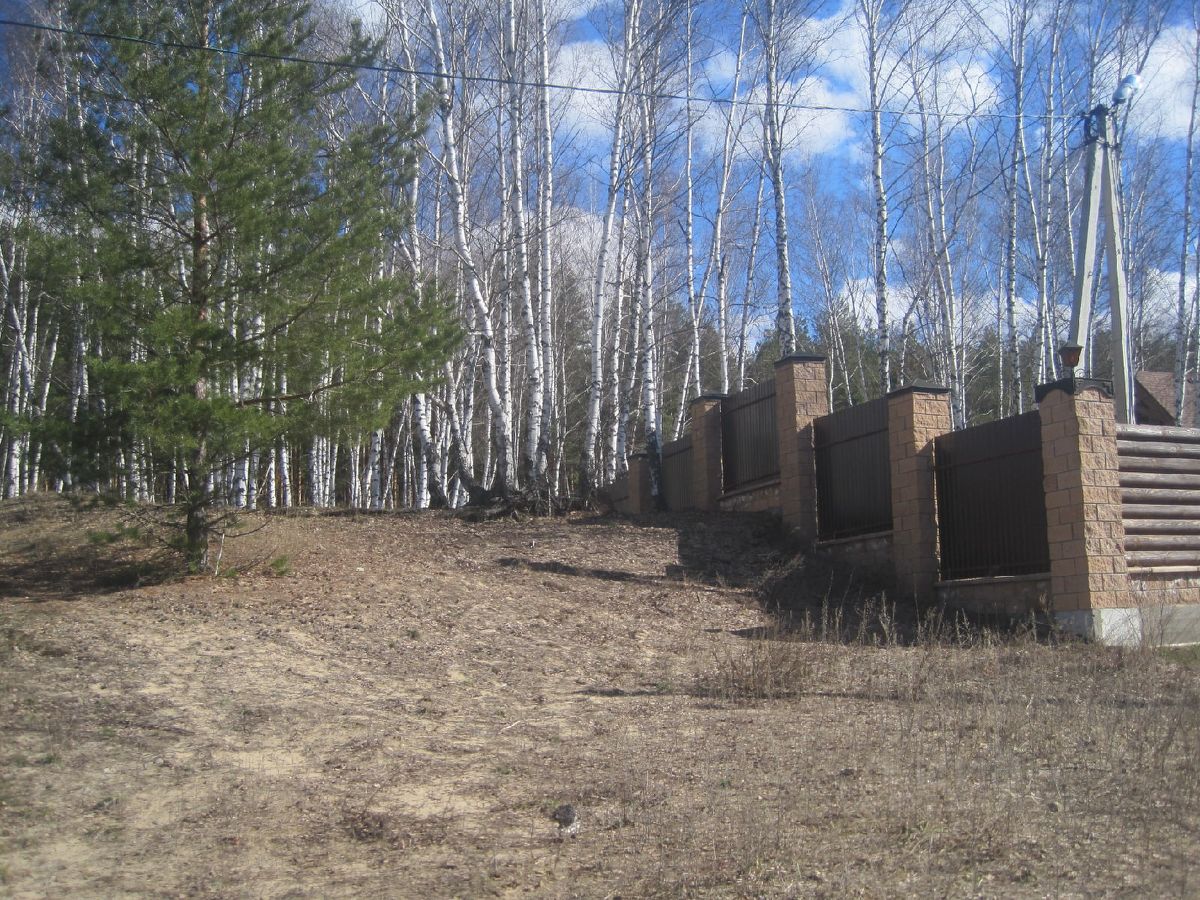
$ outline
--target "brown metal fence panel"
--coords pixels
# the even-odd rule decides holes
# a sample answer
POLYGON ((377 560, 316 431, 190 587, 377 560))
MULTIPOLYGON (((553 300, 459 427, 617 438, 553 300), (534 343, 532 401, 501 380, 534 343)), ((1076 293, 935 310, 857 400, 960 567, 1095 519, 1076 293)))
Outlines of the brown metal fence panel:
POLYGON ((887 398, 882 398, 815 419, 813 424, 818 496, 818 534, 823 540, 889 531, 892 527, 892 517, 887 398))
POLYGON ((1035 411, 939 436, 935 442, 937 495, 942 577, 947 579, 1044 573, 1050 569, 1041 448, 1041 427, 1039 413, 1035 411))
POLYGON ((690 435, 663 445, 662 462, 663 493, 668 511, 678 511, 693 508, 692 487, 692 439, 690 435))
POLYGON ((724 472, 724 487, 726 491, 777 476, 779 471, 775 408, 775 381, 767 381, 722 399, 722 452, 724 472))
POLYGON ((616 478, 612 483, 609 490, 610 497, 614 506, 618 506, 626 502, 629 496, 629 475, 623 475, 616 478))

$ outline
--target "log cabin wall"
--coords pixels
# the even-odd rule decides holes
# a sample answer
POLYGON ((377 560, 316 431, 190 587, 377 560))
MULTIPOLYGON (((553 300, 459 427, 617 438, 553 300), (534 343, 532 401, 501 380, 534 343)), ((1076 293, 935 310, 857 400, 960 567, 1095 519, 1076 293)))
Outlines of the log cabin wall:
POLYGON ((1131 590, 1139 607, 1163 609, 1161 643, 1187 643, 1188 634, 1172 635, 1171 630, 1196 631, 1179 627, 1185 619, 1200 619, 1200 613, 1185 609, 1181 606, 1200 604, 1200 429, 1143 425, 1117 426, 1117 437, 1126 557, 1131 590))
POLYGON ((1131 574, 1200 574, 1200 429, 1138 425, 1120 425, 1116 428, 1126 557, 1131 574))

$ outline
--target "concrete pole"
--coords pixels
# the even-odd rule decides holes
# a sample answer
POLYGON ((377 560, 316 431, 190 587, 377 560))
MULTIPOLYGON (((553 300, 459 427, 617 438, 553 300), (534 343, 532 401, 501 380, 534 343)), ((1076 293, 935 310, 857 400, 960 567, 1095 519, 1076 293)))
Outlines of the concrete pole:
POLYGON ((1081 210, 1082 216, 1077 257, 1074 299, 1068 341, 1083 348, 1080 359, 1086 359, 1090 332, 1090 318, 1096 262, 1097 233, 1099 224, 1101 197, 1101 172, 1105 164, 1103 136, 1106 132, 1107 109, 1100 105, 1090 113, 1085 164, 1085 181, 1081 210))
POLYGON ((1109 108, 1099 104, 1089 115, 1087 128, 1086 165, 1081 228, 1077 258, 1074 301, 1069 336, 1070 342, 1083 348, 1081 359, 1087 359, 1090 334, 1090 316, 1096 264, 1097 234, 1101 212, 1105 217, 1113 364, 1114 408, 1117 423, 1129 423, 1132 418, 1131 402, 1132 388, 1128 334, 1128 303, 1117 189, 1119 170, 1115 155, 1109 108))
POLYGON ((1127 424, 1132 423, 1132 389, 1128 332, 1128 301, 1117 185, 1119 170, 1112 143, 1109 139, 1109 126, 1106 120, 1104 135, 1104 152, 1105 158, 1103 188, 1106 219, 1106 250, 1108 257, 1107 265, 1109 284, 1115 418, 1118 423, 1127 424))

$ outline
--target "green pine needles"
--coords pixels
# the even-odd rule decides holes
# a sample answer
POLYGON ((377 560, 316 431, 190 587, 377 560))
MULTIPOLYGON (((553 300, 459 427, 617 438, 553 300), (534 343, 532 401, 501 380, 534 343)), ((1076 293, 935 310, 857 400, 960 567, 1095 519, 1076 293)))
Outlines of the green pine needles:
MULTIPOLYGON (((182 544, 190 571, 205 570, 210 535, 225 500, 215 474, 275 444, 282 436, 382 427, 425 372, 436 372, 460 337, 447 307, 398 267, 396 247, 406 223, 404 189, 414 166, 413 143, 423 123, 408 118, 391 129, 355 110, 379 86, 359 82, 357 73, 304 64, 81 38, 62 49, 67 81, 80 87, 54 124, 45 175, 56 237, 74 264, 59 276, 66 302, 85 311, 91 383, 87 408, 75 411, 57 446, 78 477, 100 479, 118 446, 150 458, 156 477, 175 479, 182 544)), ((180 0, 153 4, 75 3, 68 10, 68 22, 78 29, 283 56, 302 53, 314 38, 304 5, 284 0, 180 0)), ((371 62, 376 48, 354 27, 346 62, 371 62)))

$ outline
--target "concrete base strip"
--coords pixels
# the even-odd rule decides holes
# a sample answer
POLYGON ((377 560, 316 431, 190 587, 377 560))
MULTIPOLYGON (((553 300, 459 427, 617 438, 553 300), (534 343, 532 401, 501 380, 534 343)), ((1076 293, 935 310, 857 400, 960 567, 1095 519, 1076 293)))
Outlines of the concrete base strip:
POLYGON ((1087 611, 1060 612, 1055 614, 1056 623, 1065 631, 1108 646, 1176 646, 1200 643, 1200 605, 1180 605, 1174 606, 1110 608, 1087 611))

